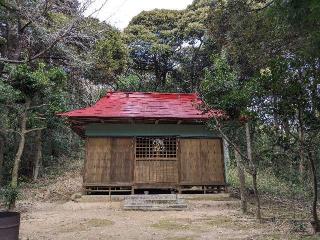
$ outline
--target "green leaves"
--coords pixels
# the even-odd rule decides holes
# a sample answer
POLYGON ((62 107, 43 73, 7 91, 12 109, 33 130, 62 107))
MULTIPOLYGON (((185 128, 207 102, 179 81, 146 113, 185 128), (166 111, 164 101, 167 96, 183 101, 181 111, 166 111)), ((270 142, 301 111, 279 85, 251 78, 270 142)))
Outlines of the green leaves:
POLYGON ((20 91, 19 91, 15 89, 10 85, 3 79, 0 79, 0 93, 1 91, 0 98, 0 103, 5 103, 9 102, 11 103, 16 101, 19 99, 21 99, 20 91))
POLYGON ((150 11, 145 11, 134 17, 124 32, 126 41, 128 45, 131 60, 129 67, 140 74, 141 73, 148 74, 149 78, 153 81, 154 91, 195 91, 199 86, 200 79, 204 74, 204 68, 209 64, 208 57, 212 48, 211 41, 205 41, 206 27, 207 18, 210 7, 210 1, 206 0, 196 1, 186 9, 180 11, 172 10, 157 9, 150 11))
POLYGON ((214 108, 224 110, 231 119, 239 119, 242 114, 247 111, 250 106, 251 88, 247 87, 239 81, 236 73, 229 65, 226 58, 225 54, 222 53, 221 55, 217 55, 213 57, 213 68, 206 71, 205 78, 201 86, 201 92, 204 98, 205 102, 214 108))
POLYGON ((127 64, 128 52, 126 47, 122 39, 120 32, 111 32, 105 37, 98 41, 95 47, 94 58, 95 65, 98 70, 104 72, 106 76, 111 75, 116 75, 121 74, 124 70, 127 64))
POLYGON ((264 114, 269 114, 273 111, 277 113, 280 116, 288 120, 293 121, 297 118, 297 114, 298 110, 302 116, 299 118, 306 123, 312 120, 315 124, 316 113, 320 108, 319 101, 320 103, 320 97, 318 93, 318 87, 320 83, 320 77, 319 72, 315 71, 313 63, 298 56, 294 56, 290 57, 279 57, 270 61, 268 68, 271 74, 265 74, 265 71, 261 71, 260 75, 257 76, 256 80, 260 85, 260 91, 255 95, 261 99, 260 102, 263 110, 265 109, 264 114), (266 99, 271 99, 274 98, 274 102, 266 101, 266 99))
POLYGON ((6 208, 10 209, 12 205, 15 201, 16 199, 20 197, 21 194, 19 189, 18 188, 14 188, 9 185, 0 189, 0 198, 4 203, 6 208))
POLYGON ((66 74, 62 69, 53 67, 54 68, 47 68, 45 64, 39 62, 37 68, 33 69, 29 66, 25 64, 16 66, 11 68, 10 77, 8 83, 16 91, 20 91, 24 95, 32 98, 37 95, 44 95, 60 87, 64 86, 66 79, 66 74))

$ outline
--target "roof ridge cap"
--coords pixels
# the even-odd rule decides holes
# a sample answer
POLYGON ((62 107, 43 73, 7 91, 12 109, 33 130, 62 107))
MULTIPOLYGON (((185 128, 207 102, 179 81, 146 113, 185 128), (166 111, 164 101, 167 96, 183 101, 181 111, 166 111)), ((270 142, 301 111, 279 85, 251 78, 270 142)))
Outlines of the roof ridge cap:
POLYGON ((194 95, 199 96, 198 93, 195 92, 191 93, 187 93, 171 92, 151 92, 153 91, 147 92, 131 91, 107 91, 107 94, 150 94, 173 95, 194 95))

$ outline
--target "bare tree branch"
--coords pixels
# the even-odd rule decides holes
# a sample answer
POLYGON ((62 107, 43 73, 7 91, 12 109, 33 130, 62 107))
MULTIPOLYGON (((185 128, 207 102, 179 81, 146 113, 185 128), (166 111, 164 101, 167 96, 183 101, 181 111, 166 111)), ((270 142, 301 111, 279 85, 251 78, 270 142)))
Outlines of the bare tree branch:
POLYGON ((0 131, 1 135, 5 135, 5 133, 11 133, 9 132, 16 133, 21 136, 21 132, 18 131, 13 129, 0 129, 0 131))
POLYGON ((6 2, 0 1, 0 6, 1 6, 8 10, 13 12, 17 12, 18 10, 12 6, 8 4, 4 3, 6 2))
POLYGON ((2 106, 16 110, 18 109, 18 107, 14 105, 9 104, 11 105, 7 104, 0 104, 2 106))
POLYGON ((28 108, 28 110, 31 110, 39 108, 46 106, 48 106, 48 104, 40 104, 42 105, 33 106, 28 108))
POLYGON ((25 130, 24 133, 25 134, 35 131, 40 131, 46 129, 46 127, 41 127, 43 128, 37 128, 25 130))
POLYGON ((222 130, 220 126, 220 124, 216 117, 212 118, 214 119, 216 124, 215 123, 215 127, 221 135, 223 139, 225 139, 232 148, 238 152, 241 157, 248 161, 249 160, 247 156, 242 153, 238 148, 226 135, 222 130))
MULTIPOLYGON (((39 58, 43 55, 50 50, 59 42, 73 29, 77 22, 81 20, 84 17, 83 14, 94 1, 90 0, 86 2, 85 2, 79 12, 78 16, 74 18, 72 22, 67 26, 59 32, 56 35, 55 39, 44 49, 27 60, 26 61, 9 59, 4 58, 0 58, 0 62, 10 63, 15 64, 21 64, 34 61, 35 60, 39 58)), ((95 9, 92 13, 87 16, 90 17, 101 10, 106 4, 107 4, 108 0, 105 0, 100 6, 99 8, 95 9)), ((27 23, 28 25, 32 23, 32 19, 27 23)), ((47 3, 45 9, 44 11, 47 11, 47 3)), ((22 27, 22 29, 26 27, 26 25, 22 27)))
MULTIPOLYGON (((43 7, 43 11, 42 11, 38 14, 36 15, 38 16, 29 16, 28 14, 26 15, 25 13, 21 13, 22 16, 28 20, 26 24, 19 29, 19 32, 22 33, 23 33, 24 30, 33 23, 37 21, 41 17, 47 14, 49 9, 49 6, 48 1, 50 0, 46 0, 43 5, 44 5, 43 7)), ((40 6, 39 8, 41 8, 40 6)))
MULTIPOLYGON (((55 39, 48 47, 41 51, 40 52, 29 59, 28 62, 30 62, 40 57, 48 51, 50 50, 59 42, 71 31, 78 21, 79 21, 83 18, 83 14, 86 9, 92 4, 92 1, 88 1, 89 4, 84 4, 84 6, 81 10, 78 17, 77 17, 71 22, 69 26, 67 26, 65 30, 57 34, 58 35, 55 39)), ((105 0, 101 6, 97 9, 92 12, 88 17, 90 17, 94 14, 98 12, 105 6, 108 1, 109 0, 105 0)))
POLYGON ((26 61, 18 60, 8 59, 4 58, 0 58, 0 62, 8 63, 15 64, 21 64, 26 63, 26 61))
POLYGON ((249 11, 250 12, 256 12, 261 11, 267 8, 272 5, 275 1, 273 0, 269 2, 263 6, 259 8, 254 8, 249 11))

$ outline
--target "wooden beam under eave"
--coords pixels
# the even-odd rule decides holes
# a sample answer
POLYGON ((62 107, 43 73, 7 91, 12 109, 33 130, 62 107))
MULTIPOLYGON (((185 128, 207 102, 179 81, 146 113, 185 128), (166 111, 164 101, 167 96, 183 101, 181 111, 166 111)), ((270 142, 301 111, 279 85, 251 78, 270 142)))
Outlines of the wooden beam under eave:
POLYGON ((158 125, 160 120, 156 120, 155 123, 157 125, 158 125))
POLYGON ((182 120, 180 120, 176 123, 179 125, 182 123, 182 120))

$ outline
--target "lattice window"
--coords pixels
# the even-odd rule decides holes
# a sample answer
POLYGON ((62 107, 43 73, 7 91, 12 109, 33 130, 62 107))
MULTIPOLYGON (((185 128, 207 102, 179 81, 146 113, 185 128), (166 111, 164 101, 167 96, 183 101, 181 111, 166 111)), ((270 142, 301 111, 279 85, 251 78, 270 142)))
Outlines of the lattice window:
POLYGON ((175 137, 137 137, 136 140, 136 158, 141 160, 146 159, 150 160, 151 159, 158 159, 160 160, 173 159, 177 158, 177 142, 175 137))

